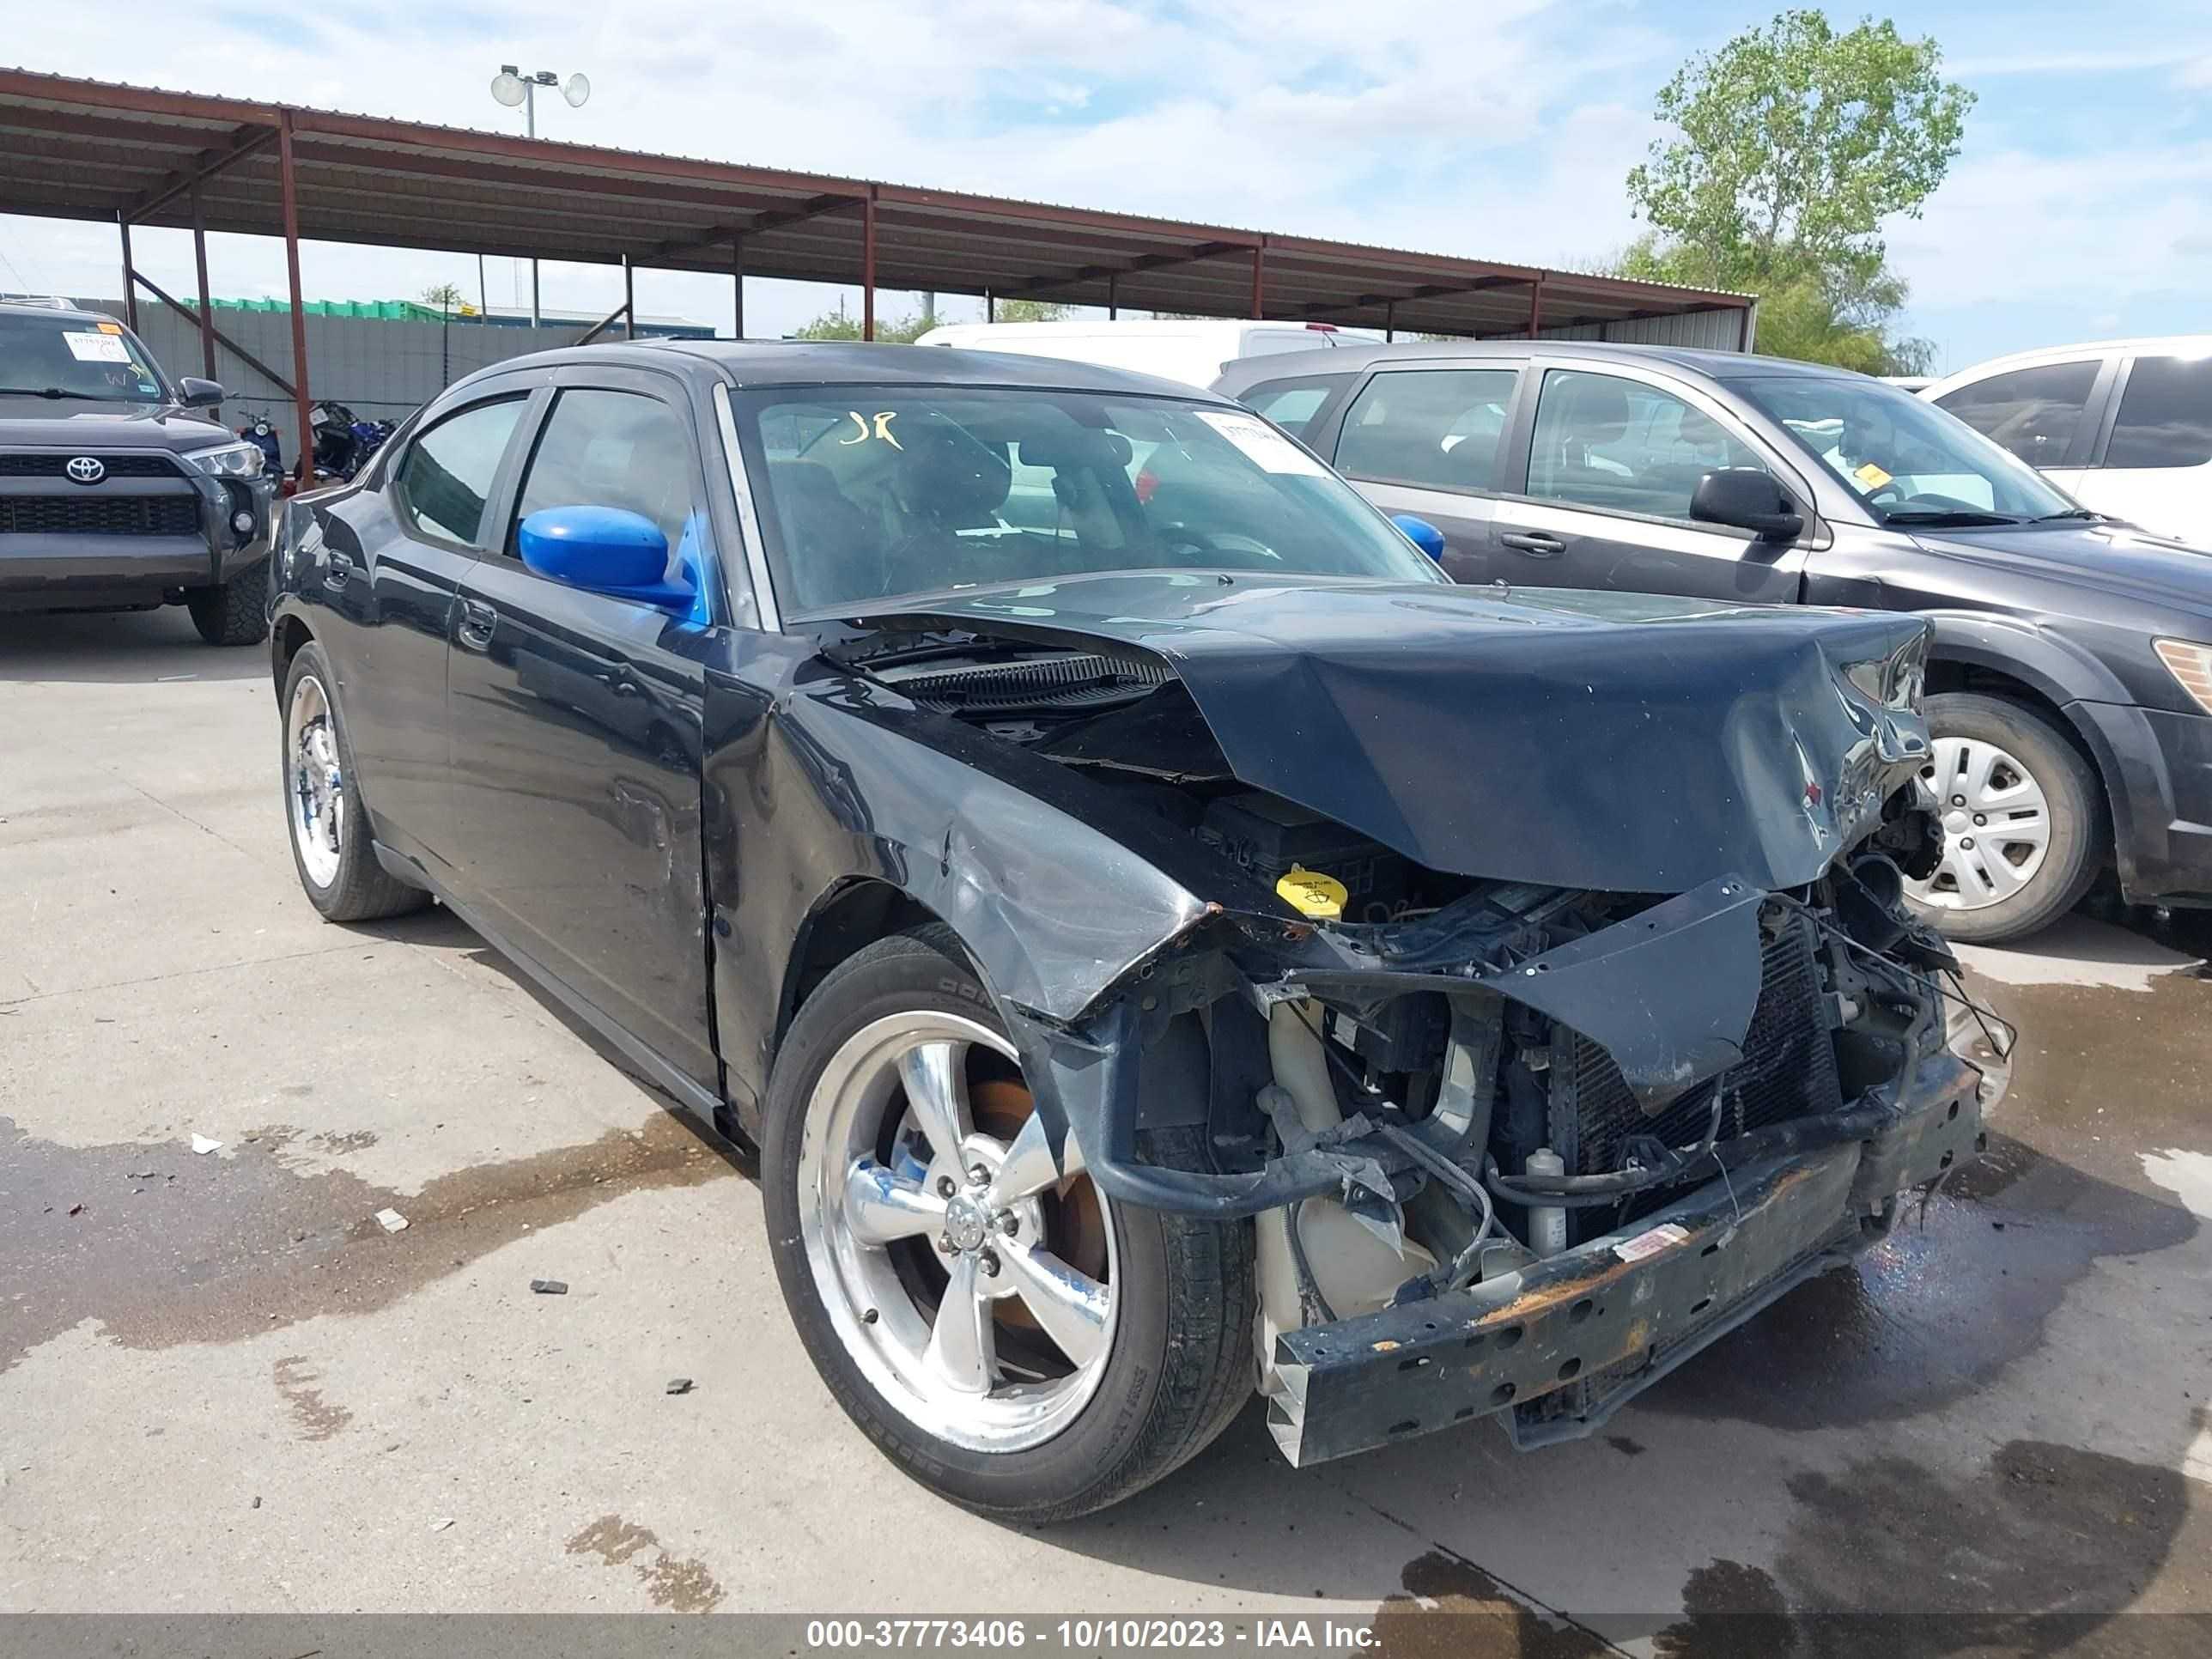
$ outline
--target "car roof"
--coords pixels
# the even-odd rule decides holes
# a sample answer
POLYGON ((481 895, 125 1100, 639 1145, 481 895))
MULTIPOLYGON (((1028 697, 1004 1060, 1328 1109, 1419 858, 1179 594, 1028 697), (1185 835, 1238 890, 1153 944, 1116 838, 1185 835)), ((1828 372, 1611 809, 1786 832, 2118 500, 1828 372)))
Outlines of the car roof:
POLYGON ((1030 388, 1173 397, 1186 400, 1219 401, 1212 394, 1172 380, 1063 359, 953 348, 923 348, 905 344, 805 341, 760 342, 669 339, 602 343, 560 349, 501 361, 478 374, 527 367, 616 361, 661 368, 681 366, 740 388, 837 385, 926 385, 1030 388))
POLYGON ((57 303, 33 299, 0 299, 0 313, 19 313, 66 320, 112 321, 116 320, 104 313, 66 303, 57 303))
POLYGON ((1942 393, 1960 384, 1978 380, 2008 370, 2127 355, 2192 356, 2212 356, 2212 334, 2190 334, 2083 342, 2035 348, 1984 359, 1931 380, 1923 393, 1942 393))
POLYGON ((1231 364, 1215 383, 1216 390, 1242 389, 1261 382, 1316 374, 1356 372, 1372 364, 1406 362, 1472 364, 1525 358, 1534 351, 1556 360, 1586 360, 1595 363, 1662 364, 1717 380, 1770 376, 1863 379, 1852 370, 1748 354, 1679 347, 1564 340, 1519 340, 1425 342, 1373 345, 1352 343, 1318 350, 1240 358, 1231 364))

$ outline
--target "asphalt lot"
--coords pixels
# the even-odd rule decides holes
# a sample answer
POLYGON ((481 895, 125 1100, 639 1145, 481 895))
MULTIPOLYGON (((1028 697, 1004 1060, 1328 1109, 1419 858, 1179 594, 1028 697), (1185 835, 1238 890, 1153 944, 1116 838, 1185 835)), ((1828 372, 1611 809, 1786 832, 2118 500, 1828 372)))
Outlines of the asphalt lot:
POLYGON ((22 1610, 1238 1611, 1376 1610, 1392 1651, 1445 1651, 1423 1632, 1437 1609, 1485 1613, 1495 1650, 1552 1656, 1603 1650, 1602 1636, 1661 1654, 1831 1652, 1817 1616, 1845 1611, 1946 1615, 1887 1628, 1892 1652, 2204 1651, 2205 1626, 2111 1614, 2212 1611, 2212 988, 2200 970, 2212 927, 2073 918, 2033 951, 1974 952, 1976 981, 2026 1035, 1991 1151, 1856 1269, 1815 1280, 1656 1389, 1591 1441, 1521 1456, 1487 1424, 1300 1474, 1279 1462, 1255 1412, 1165 1484, 1109 1515, 1043 1534, 1003 1529, 950 1508, 894 1474, 837 1413, 790 1332, 766 1255, 757 1193, 744 1161, 696 1135, 442 912, 350 930, 321 923, 297 890, 276 799, 274 705, 261 650, 213 651, 175 610, 129 617, 0 618, 0 1609, 22 1610))

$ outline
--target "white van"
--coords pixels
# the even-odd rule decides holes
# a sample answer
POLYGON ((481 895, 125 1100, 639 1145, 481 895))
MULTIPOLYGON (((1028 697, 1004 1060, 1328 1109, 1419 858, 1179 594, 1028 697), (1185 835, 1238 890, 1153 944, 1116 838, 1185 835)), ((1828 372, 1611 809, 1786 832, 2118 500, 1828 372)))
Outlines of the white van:
POLYGON ((2036 466, 2082 504, 2153 532, 2203 545, 2212 544, 2212 334, 2089 343, 2024 352, 1986 362, 1936 381, 1920 393, 2036 466))
POLYGON ((1046 322, 939 325, 920 336, 915 343, 1064 359, 1160 376, 1202 389, 1211 386, 1230 361, 1246 356, 1375 343, 1361 335, 1344 333, 1330 325, 1225 319, 1164 319, 1161 320, 1073 320, 1046 322))

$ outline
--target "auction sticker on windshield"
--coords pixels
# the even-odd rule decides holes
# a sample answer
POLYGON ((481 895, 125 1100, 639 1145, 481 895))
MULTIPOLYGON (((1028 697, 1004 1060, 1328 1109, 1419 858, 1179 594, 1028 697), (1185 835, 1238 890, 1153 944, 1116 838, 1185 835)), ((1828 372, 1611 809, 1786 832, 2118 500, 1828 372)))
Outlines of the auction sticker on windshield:
POLYGON ((1273 473, 1326 477, 1324 466, 1256 416, 1230 410, 1200 410, 1198 416, 1262 470, 1273 473))
POLYGON ((126 345, 120 337, 100 332, 80 332, 68 331, 63 337, 73 357, 79 362, 129 363, 131 360, 126 345))

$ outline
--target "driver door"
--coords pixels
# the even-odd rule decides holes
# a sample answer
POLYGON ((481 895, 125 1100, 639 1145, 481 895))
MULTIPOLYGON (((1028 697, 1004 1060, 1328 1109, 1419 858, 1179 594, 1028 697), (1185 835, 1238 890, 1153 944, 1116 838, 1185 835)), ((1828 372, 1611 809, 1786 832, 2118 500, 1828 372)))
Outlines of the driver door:
POLYGON ((529 444, 511 512, 459 587, 447 682, 453 808, 464 897, 489 928, 706 1088, 718 1074, 709 1035, 700 784, 701 738, 708 634, 705 620, 582 589, 531 571, 517 555, 516 526, 539 509, 585 504, 635 511, 658 526, 668 541, 672 574, 688 554, 708 593, 717 579, 694 419, 678 381, 644 371, 581 365, 561 370, 529 444))
POLYGON ((1607 370, 1551 367, 1541 369, 1528 451, 1512 459, 1505 496, 1497 507, 1498 578, 1511 584, 1678 594, 1742 602, 1784 603, 1797 601, 1814 516, 1803 506, 1806 492, 1790 483, 1723 406, 1687 386, 1607 370), (1689 515, 1692 495, 1705 472, 1741 467, 1765 471, 1800 501, 1808 529, 1793 543, 1763 542, 1744 530, 1697 521, 1689 515))

